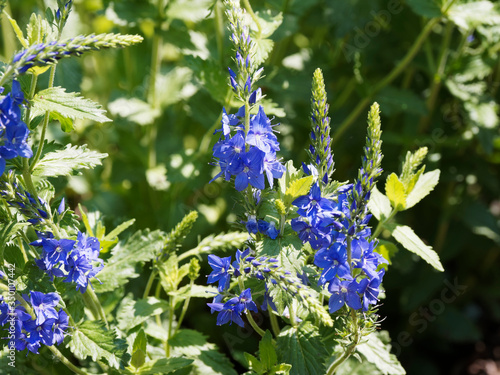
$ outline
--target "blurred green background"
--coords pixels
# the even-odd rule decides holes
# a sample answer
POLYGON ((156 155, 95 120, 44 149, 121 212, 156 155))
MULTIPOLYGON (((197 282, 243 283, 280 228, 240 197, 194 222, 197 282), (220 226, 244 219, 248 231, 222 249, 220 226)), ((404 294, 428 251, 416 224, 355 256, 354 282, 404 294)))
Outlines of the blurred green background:
MULTIPOLYGON (((399 222, 412 226, 417 234, 437 251, 446 270, 442 274, 401 248, 384 280, 387 297, 381 306, 382 328, 389 330, 395 352, 409 374, 500 374, 500 135, 499 131, 500 73, 500 6, 490 1, 391 0, 387 1, 251 0, 251 5, 260 20, 259 53, 263 60, 265 76, 260 82, 265 97, 265 109, 279 125, 282 158, 293 159, 296 167, 307 158, 311 80, 316 67, 323 69, 329 98, 336 167, 334 178, 342 181, 356 177, 364 140, 368 104, 378 100, 382 113, 384 172, 378 187, 383 192, 385 177, 392 172, 398 172, 406 151, 428 146, 427 170, 441 169, 441 180, 435 190, 416 207, 398 215, 399 222)), ((54 124, 51 128, 52 139, 79 144, 110 154, 101 168, 81 175, 54 181, 59 194, 66 194, 72 208, 80 203, 92 210, 100 210, 111 228, 125 219, 136 218, 135 229, 148 227, 169 230, 191 209, 201 212, 193 234, 186 240, 187 248, 207 234, 228 231, 234 221, 234 188, 219 181, 207 184, 216 172, 210 164, 214 128, 219 126, 222 105, 229 111, 235 109, 227 83, 227 66, 234 66, 222 2, 212 0, 78 0, 63 35, 112 32, 142 34, 144 43, 121 51, 94 53, 59 63, 55 83, 102 103, 113 123, 76 122, 76 131, 66 135, 54 124)), ((205 332, 222 348, 229 350, 223 336, 205 307, 193 305, 185 324, 205 332)), ((10 0, 7 10, 23 29, 32 12, 43 13, 47 6, 55 7, 55 1, 10 0)), ((1 18, 0 53, 5 62, 20 47, 6 18, 1 18)), ((246 344, 236 341, 231 349, 243 350, 246 344)), ((48 78, 44 74, 38 84, 43 88, 48 78)), ((246 337, 230 328, 236 337, 246 337)))

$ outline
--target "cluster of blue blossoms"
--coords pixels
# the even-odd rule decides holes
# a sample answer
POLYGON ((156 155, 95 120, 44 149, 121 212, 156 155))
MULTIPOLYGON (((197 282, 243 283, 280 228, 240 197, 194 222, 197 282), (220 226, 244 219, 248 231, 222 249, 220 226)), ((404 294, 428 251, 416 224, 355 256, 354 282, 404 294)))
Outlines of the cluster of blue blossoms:
MULTIPOLYGON (((29 131, 26 124, 22 121, 21 114, 21 106, 24 101, 24 96, 19 82, 14 80, 12 83, 12 89, 7 95, 0 99, 0 176, 5 171, 6 161, 19 156, 26 158, 30 158, 33 154, 31 149, 27 142, 29 131)), ((0 87, 0 95, 5 88, 0 87)))
POLYGON ((265 189, 265 172, 270 186, 273 187, 274 178, 280 178, 286 169, 276 158, 276 153, 279 149, 279 144, 276 136, 273 131, 270 119, 266 115, 261 105, 257 114, 250 116, 250 126, 247 134, 245 134, 245 127, 243 122, 245 117, 245 106, 242 106, 236 114, 227 114, 224 108, 222 118, 222 128, 215 132, 222 132, 221 139, 214 145, 213 153, 221 170, 214 180, 222 175, 227 182, 234 175, 235 179, 235 187, 238 192, 247 188, 249 184, 256 189, 265 189))
POLYGON ((63 343, 65 332, 69 325, 69 318, 65 311, 61 308, 57 311, 56 308, 60 299, 57 293, 49 293, 45 294, 37 291, 31 291, 30 296, 22 295, 25 302, 31 305, 33 317, 18 301, 11 304, 6 302, 0 295, 0 326, 8 325, 9 338, 14 338, 15 346, 16 350, 21 351, 27 348, 30 351, 37 354, 42 344, 49 346, 63 343))
POLYGON ((35 261, 39 268, 43 270, 51 277, 65 277, 64 282, 72 282, 77 284, 76 289, 85 293, 91 278, 95 277, 98 272, 104 267, 103 260, 99 258, 100 248, 100 244, 97 238, 93 237, 88 237, 80 231, 77 236, 77 240, 62 239, 56 240, 51 232, 37 232, 39 239, 30 245, 43 247, 41 258, 35 261))
MULTIPOLYGON (((354 193, 358 191, 358 196, 362 194, 362 186, 359 181, 354 185, 345 185, 338 189, 335 201, 322 197, 318 184, 313 185, 309 194, 296 199, 293 203, 298 209, 299 218, 292 219, 292 227, 304 243, 308 242, 317 251, 314 258, 314 264, 322 269, 318 284, 328 289, 331 294, 329 305, 330 312, 335 312, 345 304, 354 309, 368 310, 370 304, 376 304, 378 300, 379 289, 385 270, 376 271, 381 263, 388 263, 381 255, 375 252, 376 241, 370 240, 371 230, 366 225, 372 216, 366 213, 367 208, 363 206, 363 212, 359 213, 354 193)), ((369 200, 365 195, 364 200, 369 200)))

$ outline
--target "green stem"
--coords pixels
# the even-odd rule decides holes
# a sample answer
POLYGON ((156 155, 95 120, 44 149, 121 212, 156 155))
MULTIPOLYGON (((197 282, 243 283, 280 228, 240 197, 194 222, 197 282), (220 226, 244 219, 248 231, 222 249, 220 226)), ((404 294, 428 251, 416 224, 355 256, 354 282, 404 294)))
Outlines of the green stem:
POLYGON ((251 6, 248 0, 243 0, 243 4, 245 8, 248 12, 253 20, 256 24, 258 29, 258 37, 260 37, 262 32, 262 29, 260 23, 251 6))
POLYGON ((271 311, 271 307, 268 305, 269 316, 272 330, 273 332, 276 337, 280 334, 281 330, 279 326, 279 324, 276 315, 271 311))
POLYGON ((23 165, 22 174, 26 187, 28 191, 32 196, 35 201, 38 201, 38 197, 36 189, 32 180, 30 168, 29 164, 29 160, 27 158, 23 158, 23 165))
POLYGON ((169 297, 169 313, 168 332, 168 336, 166 341, 165 346, 166 357, 169 358, 170 356, 170 345, 168 340, 172 337, 172 331, 174 318, 175 316, 174 312, 175 307, 174 302, 174 297, 170 296, 169 297))
POLYGON ((223 38, 224 32, 224 23, 223 16, 222 5, 220 1, 216 1, 214 8, 214 25, 216 36, 216 40, 217 48, 219 56, 219 61, 222 67, 224 60, 223 38))
POLYGON ((382 231, 384 227, 384 225, 390 221, 399 211, 399 210, 395 208, 391 211, 390 215, 382 220, 380 220, 376 228, 371 237, 372 240, 378 237, 378 236, 382 231))
POLYGON ((76 374, 85 375, 90 375, 87 372, 79 368, 70 362, 55 346, 48 346, 48 347, 57 359, 76 374))
POLYGON ((354 338, 352 342, 346 349, 342 355, 334 361, 327 371, 326 375, 333 375, 340 365, 351 356, 359 342, 360 337, 359 333, 357 317, 355 310, 351 309, 351 313, 352 321, 354 332, 354 338))
MULTIPOLYGON (((46 111, 43 122, 42 127, 39 144, 36 154, 31 163, 30 170, 32 173, 35 168, 40 158, 42 153, 47 130, 50 117, 50 111, 46 111)), ((53 87, 55 77, 56 65, 51 67, 50 72, 49 83, 48 88, 53 87)))
MULTIPOLYGON (((174 336, 177 333, 187 312, 191 297, 191 294, 189 294, 185 301, 182 309, 181 314, 177 322, 177 325, 174 332, 174 336)), ((194 280, 191 280, 190 283, 190 290, 192 289, 194 284, 194 280)))
POLYGON ((265 332, 265 331, 260 328, 254 320, 250 311, 246 310, 245 312, 248 320, 253 329, 262 337, 264 336, 265 332))
POLYGON ((104 321, 105 324, 107 329, 109 329, 109 325, 107 321, 105 312, 97 296, 91 286, 89 286, 86 291, 92 300, 92 301, 96 307, 100 318, 104 321))
POLYGON ((146 299, 148 296, 152 287, 155 277, 156 279, 157 272, 156 270, 152 270, 150 275, 146 286, 144 291, 143 298, 144 299, 146 299))
POLYGON ((342 135, 354 122, 373 99, 374 95, 389 84, 405 70, 410 62, 411 62, 418 52, 435 25, 439 22, 440 18, 434 18, 429 20, 405 56, 390 73, 383 78, 372 90, 372 91, 367 97, 363 98, 346 119, 340 124, 332 138, 332 143, 337 142, 342 135))

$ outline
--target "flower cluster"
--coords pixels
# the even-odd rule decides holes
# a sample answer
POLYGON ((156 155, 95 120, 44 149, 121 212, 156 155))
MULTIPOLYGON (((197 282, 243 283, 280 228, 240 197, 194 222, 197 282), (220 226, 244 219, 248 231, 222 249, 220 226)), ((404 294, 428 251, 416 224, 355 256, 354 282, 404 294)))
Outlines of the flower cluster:
MULTIPOLYGON (((212 310, 220 313, 217 319, 217 324, 220 325, 229 322, 234 322, 240 325, 241 319, 240 314, 246 310, 236 303, 236 298, 246 301, 252 301, 250 289, 243 291, 239 297, 234 297, 225 303, 222 302, 230 285, 231 277, 244 275, 261 280, 266 281, 266 290, 261 308, 266 311, 268 305, 276 311, 273 301, 268 292, 267 288, 275 285, 286 291, 299 300, 319 319, 326 325, 331 325, 333 321, 316 299, 312 297, 313 290, 308 285, 307 277, 295 276, 289 271, 280 266, 277 259, 262 256, 256 257, 250 255, 251 251, 248 247, 245 251, 236 250, 236 260, 231 263, 231 257, 220 258, 215 255, 209 255, 209 264, 213 270, 208 277, 207 283, 219 282, 218 287, 219 294, 215 297, 213 302, 208 304, 212 310)), ((247 310, 258 311, 253 309, 254 302, 251 309, 245 304, 247 310)))
POLYGON ((52 277, 65 277, 65 282, 73 282, 77 284, 76 289, 85 293, 91 278, 95 277, 98 272, 104 267, 102 259, 99 258, 100 248, 100 244, 97 238, 93 237, 88 237, 80 231, 77 236, 77 240, 61 239, 55 239, 52 233, 48 232, 43 233, 38 232, 39 239, 30 245, 41 246, 43 250, 42 252, 41 259, 35 260, 38 267, 43 270, 52 277))
MULTIPOLYGON (((19 156, 26 158, 32 157, 32 151, 27 142, 29 131, 26 125, 22 120, 21 115, 21 106, 24 101, 24 97, 19 81, 13 81, 11 91, 7 95, 0 99, 0 176, 4 172, 6 164, 6 160, 12 159, 19 156)), ((0 95, 4 89, 0 87, 0 95)))
POLYGON ((35 199, 28 191, 24 190, 16 180, 15 176, 13 171, 10 171, 4 175, 0 181, 0 195, 10 206, 15 207, 27 218, 27 221, 33 224, 42 224, 48 217, 48 213, 50 209, 47 203, 41 198, 35 199))
POLYGON ((223 176, 227 182, 234 176, 236 190, 241 191, 247 188, 249 184, 254 187, 261 190, 265 188, 264 172, 267 177, 270 186, 273 187, 274 178, 279 178, 283 175, 285 168, 276 157, 276 153, 279 149, 279 144, 276 136, 273 131, 271 122, 266 115, 261 105, 257 114, 250 116, 248 132, 244 126, 245 113, 245 105, 234 115, 228 114, 224 109, 222 117, 222 130, 217 130, 222 132, 221 139, 213 146, 213 155, 216 159, 221 170, 214 179, 223 176))
POLYGON ((314 259, 314 264, 322 269, 318 284, 328 289, 331 294, 329 305, 330 312, 335 312, 345 304, 354 309, 368 310, 369 306, 377 303, 380 285, 385 271, 379 269, 380 264, 387 261, 375 251, 376 243, 371 237, 371 230, 367 225, 371 217, 368 213, 367 203, 376 178, 381 172, 380 163, 381 159, 380 122, 378 118, 378 106, 374 105, 369 116, 369 129, 363 162, 356 183, 339 187, 332 198, 322 197, 319 183, 313 185, 309 194, 298 198, 293 202, 301 218, 292 219, 292 227, 304 243, 309 242, 312 248, 317 250, 314 259))
POLYGON ((21 351, 27 348, 30 351, 37 354, 42 344, 49 346, 63 343, 65 332, 68 327, 68 316, 62 308, 55 310, 58 304, 60 299, 57 293, 49 293, 45 294, 37 291, 31 291, 29 296, 23 295, 27 308, 31 307, 31 311, 27 311, 25 307, 17 301, 12 312, 11 307, 0 295, 0 325, 3 326, 7 323, 14 317, 14 328, 15 346, 16 350, 21 351))
POLYGON ((272 239, 276 239, 279 235, 279 231, 276 227, 276 224, 272 221, 268 222, 261 219, 257 220, 256 215, 249 215, 246 222, 242 222, 247 230, 249 234, 255 234, 260 233, 266 235, 272 239))

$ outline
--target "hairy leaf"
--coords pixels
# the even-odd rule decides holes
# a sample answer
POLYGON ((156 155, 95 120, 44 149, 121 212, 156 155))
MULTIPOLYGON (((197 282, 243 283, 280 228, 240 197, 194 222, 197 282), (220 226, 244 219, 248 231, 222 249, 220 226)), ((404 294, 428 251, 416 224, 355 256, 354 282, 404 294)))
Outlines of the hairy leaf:
POLYGON ((391 231, 392 232, 392 236, 408 250, 414 253, 419 256, 432 266, 439 271, 445 271, 440 261, 438 254, 431 247, 426 245, 414 232, 409 226, 395 225, 391 231))
POLYGON ((362 354, 368 361, 372 363, 385 375, 402 375, 406 373, 395 355, 390 353, 390 345, 386 345, 378 336, 376 333, 372 333, 367 337, 367 341, 357 346, 356 350, 362 354))
POLYGON ((86 145, 80 146, 75 146, 67 145, 64 149, 48 153, 37 163, 33 172, 34 176, 47 177, 52 177, 68 175, 77 170, 82 169, 89 169, 101 164, 101 160, 109 155, 86 149, 86 145))
POLYGON ((144 263, 153 259, 163 247, 164 241, 164 233, 158 230, 153 232, 146 230, 136 232, 133 236, 129 238, 125 244, 119 244, 112 250, 112 255, 107 261, 104 268, 96 275, 101 282, 94 285, 96 292, 102 292, 111 291, 125 284, 127 280, 135 278, 141 275, 136 271, 136 267, 144 263))
POLYGON ((296 328, 292 327, 288 327, 282 330, 280 334, 276 339, 276 343, 281 362, 287 363, 293 365, 290 374, 295 375, 316 375, 325 373, 325 358, 328 354, 323 345, 318 330, 309 322, 305 322, 296 328))
POLYGON ((59 113, 61 116, 73 119, 86 119, 98 122, 107 122, 111 120, 104 115, 105 112, 98 103, 92 101, 92 100, 83 98, 79 93, 67 93, 65 88, 59 87, 52 87, 41 91, 32 99, 32 116, 36 116, 43 115, 46 111, 59 113))
POLYGON ((406 207, 407 209, 412 207, 420 201, 432 191, 439 181, 440 174, 440 170, 435 170, 430 172, 422 174, 417 181, 415 185, 411 191, 408 195, 406 199, 406 207))
POLYGON ((76 326, 72 334, 68 345, 71 351, 77 358, 82 359, 89 357, 95 362, 104 358, 110 366, 117 369, 125 366, 129 359, 130 355, 126 353, 127 345, 125 340, 116 338, 116 334, 112 331, 106 330, 103 322, 99 321, 85 321, 81 324, 76 326))
POLYGON ((378 190, 375 185, 372 191, 370 199, 368 203, 368 207, 371 213, 379 220, 383 217, 388 218, 392 210, 390 200, 383 194, 378 190))

